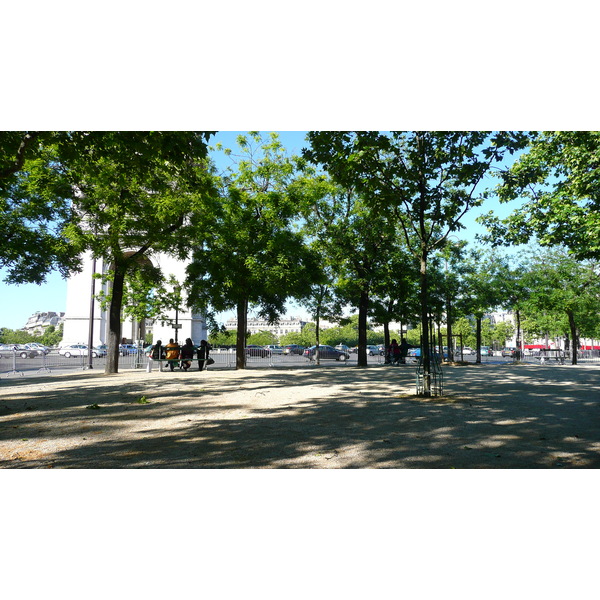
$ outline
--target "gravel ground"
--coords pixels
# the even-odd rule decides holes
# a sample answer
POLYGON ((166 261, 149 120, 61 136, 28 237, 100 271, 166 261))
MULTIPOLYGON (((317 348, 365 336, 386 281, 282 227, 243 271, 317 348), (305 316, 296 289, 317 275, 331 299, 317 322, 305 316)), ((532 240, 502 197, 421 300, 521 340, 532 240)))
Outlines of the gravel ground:
POLYGON ((3 378, 0 383, 0 468, 75 468, 79 469, 154 468, 464 468, 506 469, 529 468, 594 468, 600 466, 600 365, 562 366, 517 365, 512 364, 444 366, 445 396, 428 399, 415 397, 415 366, 354 368, 267 369, 239 371, 169 372, 126 371, 112 376, 90 371, 25 378, 3 378))

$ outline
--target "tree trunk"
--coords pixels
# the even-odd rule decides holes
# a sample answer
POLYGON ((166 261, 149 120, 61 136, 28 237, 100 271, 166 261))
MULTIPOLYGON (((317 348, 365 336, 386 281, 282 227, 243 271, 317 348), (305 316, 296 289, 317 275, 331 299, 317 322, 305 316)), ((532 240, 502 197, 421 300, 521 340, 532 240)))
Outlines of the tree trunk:
POLYGON ((317 365, 320 365, 320 355, 319 351, 320 341, 320 305, 317 310, 316 319, 316 323, 315 338, 316 344, 314 360, 317 365))
POLYGON ((246 298, 238 302, 237 307, 237 327, 236 350, 236 369, 246 369, 246 349, 247 315, 248 302, 246 298))
MULTIPOLYGON (((388 364, 388 349, 390 345, 390 337, 389 322, 387 321, 383 324, 384 328, 384 362, 388 364)), ((402 331, 402 326, 401 324, 400 331, 402 331)))
POLYGON ((431 396, 431 371, 429 333, 428 295, 427 260, 427 255, 423 252, 421 257, 420 266, 420 292, 421 314, 422 337, 421 354, 421 358, 423 377, 423 395, 427 397, 431 396))
POLYGON ((572 364, 575 365, 577 364, 577 357, 579 345, 579 340, 573 312, 570 310, 567 311, 572 342, 571 346, 572 350, 572 364))
POLYGON ((360 295, 359 304, 358 333, 358 356, 357 367, 366 367, 368 363, 367 356, 367 316, 369 305, 369 295, 368 291, 362 290, 360 295))
POLYGON ((521 360, 523 358, 522 354, 523 350, 523 344, 521 338, 520 314, 520 312, 517 308, 516 312, 517 330, 516 341, 517 347, 516 352, 517 350, 517 360, 521 360))
POLYGON ((450 362, 454 361, 454 352, 452 334, 451 306, 450 295, 447 298, 447 313, 446 317, 447 325, 447 337, 448 355, 448 359, 450 362))
POLYGON ((109 310, 109 315, 108 344, 105 374, 113 374, 118 373, 119 353, 119 345, 121 341, 121 313, 123 298, 125 274, 126 270, 123 265, 115 266, 114 278, 112 282, 111 299, 109 310))
POLYGON ((481 336, 482 316, 476 315, 476 346, 477 350, 476 359, 476 364, 481 364, 481 336))

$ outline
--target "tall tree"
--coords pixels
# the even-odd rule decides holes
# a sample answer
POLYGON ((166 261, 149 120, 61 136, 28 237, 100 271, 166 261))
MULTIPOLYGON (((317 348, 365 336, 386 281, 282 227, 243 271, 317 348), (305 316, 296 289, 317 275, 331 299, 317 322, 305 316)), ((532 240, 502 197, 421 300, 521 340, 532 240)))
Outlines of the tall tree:
POLYGON ((473 315, 476 321, 476 363, 481 363, 482 323, 485 314, 506 302, 508 297, 513 297, 508 295, 507 288, 513 289, 515 302, 519 302, 523 297, 509 284, 507 259, 495 252, 491 252, 486 255, 482 252, 475 249, 463 263, 463 270, 461 278, 462 292, 458 306, 464 314, 473 315))
POLYGON ((367 325, 370 307, 370 298, 372 290, 387 268, 390 255, 396 245, 396 232, 393 225, 386 216, 379 213, 358 194, 351 189, 345 189, 338 186, 331 186, 330 191, 314 204, 314 210, 308 220, 310 232, 316 239, 320 250, 326 257, 337 275, 335 284, 336 296, 344 303, 358 309, 358 367, 367 367, 367 325))
POLYGON ((595 261, 580 261, 569 255, 565 249, 558 248, 531 255, 527 262, 526 279, 530 288, 528 308, 532 314, 547 313, 554 314, 556 321, 560 322, 560 316, 566 316, 564 333, 570 337, 572 364, 577 364, 577 355, 581 326, 589 324, 589 317, 593 314, 593 322, 598 320, 597 309, 600 298, 600 265, 595 261))
POLYGON ((74 255, 89 251, 94 258, 103 258, 110 266, 112 289, 110 294, 107 373, 117 373, 125 275, 137 268, 153 252, 166 252, 182 258, 187 255, 192 231, 192 215, 204 214, 202 209, 212 196, 212 178, 204 161, 207 153, 207 141, 211 134, 207 132, 64 132, 49 139, 41 151, 44 159, 42 176, 32 169, 25 172, 26 177, 13 186, 22 197, 31 192, 48 203, 69 201, 70 217, 58 222, 60 240, 67 240, 74 255))
POLYGON ((188 268, 187 283, 189 302, 214 320, 214 314, 234 308, 237 314, 236 367, 241 370, 247 365, 245 352, 248 310, 251 306, 257 309, 258 315, 272 322, 276 322, 285 309, 285 301, 291 297, 300 298, 306 296, 309 287, 319 273, 317 256, 305 245, 296 223, 302 208, 302 194, 292 187, 297 174, 296 160, 288 157, 276 133, 265 139, 256 131, 238 137, 238 154, 225 150, 232 160, 232 165, 220 178, 220 200, 213 213, 213 225, 209 231, 199 232, 192 261, 188 268))
MULTIPOLYGON (((523 143, 521 135, 502 132, 491 135, 486 132, 415 132, 309 132, 308 137, 311 147, 304 152, 308 159, 324 165, 335 181, 346 187, 353 187, 363 194, 366 201, 381 211, 395 218, 405 237, 407 246, 420 263, 420 293, 422 330, 429 331, 429 295, 427 265, 431 253, 442 246, 450 233, 461 228, 461 219, 469 209, 481 203, 482 199, 478 186, 492 165, 501 161, 506 151, 512 152, 523 143)), ((424 395, 430 396, 430 351, 427 336, 423 336, 424 395)))

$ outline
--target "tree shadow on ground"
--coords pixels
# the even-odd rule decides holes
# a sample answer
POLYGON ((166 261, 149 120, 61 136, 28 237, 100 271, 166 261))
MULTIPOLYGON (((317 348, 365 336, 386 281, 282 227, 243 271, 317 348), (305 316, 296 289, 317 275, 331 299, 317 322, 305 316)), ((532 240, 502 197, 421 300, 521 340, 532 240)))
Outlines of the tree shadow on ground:
POLYGON ((74 388, 70 377, 62 381, 20 381, 10 386, 10 400, 2 399, 0 441, 11 448, 0 454, 1 467, 128 468, 503 468, 600 467, 599 408, 600 372, 589 369, 583 381, 567 369, 520 369, 477 367, 446 368, 446 396, 428 399, 414 397, 414 369, 393 368, 273 370, 229 377, 179 374, 120 382, 118 376, 108 377, 81 373, 74 388), (97 402, 99 409, 88 408, 97 402))

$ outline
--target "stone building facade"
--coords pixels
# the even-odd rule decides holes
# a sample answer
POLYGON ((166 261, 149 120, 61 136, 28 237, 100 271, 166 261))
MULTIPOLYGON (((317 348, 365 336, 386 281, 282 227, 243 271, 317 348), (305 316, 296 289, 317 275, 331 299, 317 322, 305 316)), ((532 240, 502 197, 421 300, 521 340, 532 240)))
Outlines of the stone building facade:
POLYGON ((46 312, 37 312, 30 316, 26 324, 23 328, 28 333, 35 335, 39 335, 43 334, 46 328, 50 326, 58 327, 64 320, 65 312, 58 312, 48 311, 46 312))

